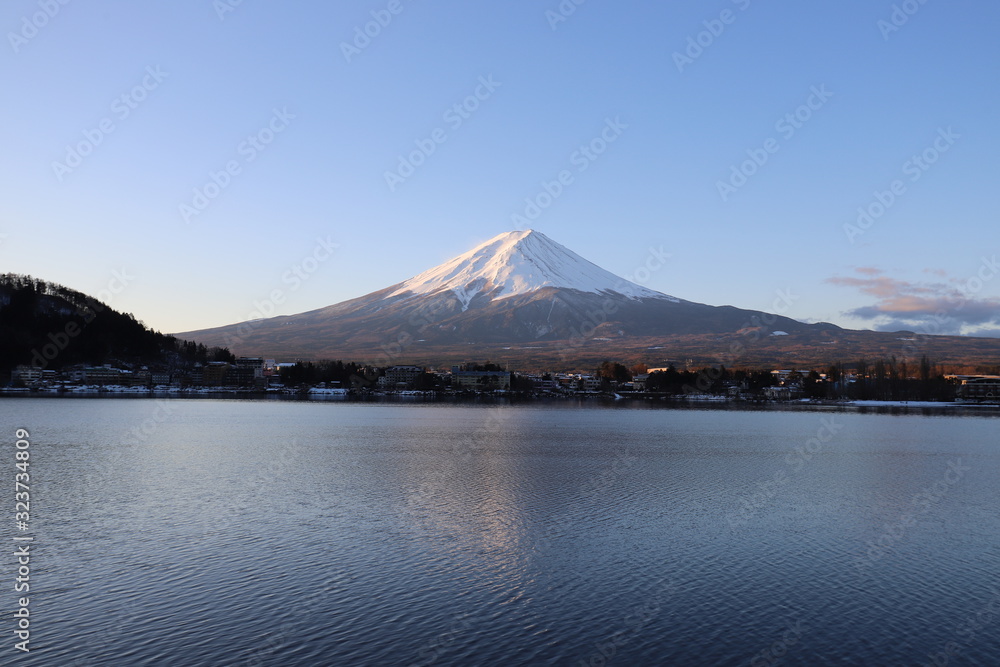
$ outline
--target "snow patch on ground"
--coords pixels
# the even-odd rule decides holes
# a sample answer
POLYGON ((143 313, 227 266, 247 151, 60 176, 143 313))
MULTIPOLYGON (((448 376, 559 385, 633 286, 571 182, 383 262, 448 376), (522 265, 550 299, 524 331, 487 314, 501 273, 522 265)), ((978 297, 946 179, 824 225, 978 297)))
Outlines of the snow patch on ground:
POLYGON ((957 405, 963 405, 952 402, 914 401, 891 401, 869 400, 857 400, 851 401, 847 404, 862 407, 953 407, 957 405))

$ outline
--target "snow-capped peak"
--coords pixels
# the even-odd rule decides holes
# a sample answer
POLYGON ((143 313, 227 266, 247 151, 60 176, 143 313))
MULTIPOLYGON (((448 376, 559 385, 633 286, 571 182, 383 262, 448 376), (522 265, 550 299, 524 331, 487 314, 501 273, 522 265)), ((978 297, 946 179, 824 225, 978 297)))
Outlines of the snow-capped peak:
POLYGON ((485 293, 495 300, 533 292, 546 287, 565 288, 600 294, 617 294, 633 299, 664 299, 679 301, 675 298, 641 286, 612 274, 534 230, 505 232, 463 254, 402 283, 389 296, 432 294, 444 290, 451 290, 460 298, 464 310, 478 293, 485 293))

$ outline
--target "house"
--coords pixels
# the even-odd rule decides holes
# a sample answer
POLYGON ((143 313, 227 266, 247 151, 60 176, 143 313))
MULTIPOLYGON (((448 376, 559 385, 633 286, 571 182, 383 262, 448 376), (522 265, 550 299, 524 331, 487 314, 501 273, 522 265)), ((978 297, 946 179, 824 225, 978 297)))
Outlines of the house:
POLYGON ((535 377, 534 375, 531 379, 535 382, 535 388, 544 391, 552 391, 559 388, 558 382, 549 374, 535 377))
POLYGON ((556 378, 559 383, 564 390, 570 392, 599 392, 602 384, 600 378, 592 375, 576 374, 559 374, 556 378))
POLYGON ((423 367, 413 366, 393 366, 385 369, 385 375, 379 378, 377 383, 380 388, 387 389, 407 389, 424 371, 423 367))
POLYGON ((790 378, 795 378, 799 379, 807 377, 810 371, 784 370, 772 370, 771 374, 775 381, 782 385, 786 384, 790 378))
POLYGON ((772 386, 763 388, 764 397, 770 400, 784 401, 792 399, 792 389, 788 386, 772 386))

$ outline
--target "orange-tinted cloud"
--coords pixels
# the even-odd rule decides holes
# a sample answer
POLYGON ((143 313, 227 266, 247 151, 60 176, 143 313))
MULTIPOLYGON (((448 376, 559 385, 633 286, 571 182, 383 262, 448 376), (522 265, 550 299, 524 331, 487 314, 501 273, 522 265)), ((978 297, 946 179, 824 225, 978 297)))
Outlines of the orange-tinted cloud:
POLYGON ((864 320, 871 320, 873 328, 885 331, 897 331, 902 330, 937 333, 990 335, 1000 327, 1000 298, 977 296, 997 273, 980 271, 978 275, 966 280, 948 278, 947 282, 919 283, 900 280, 883 275, 881 270, 870 267, 861 267, 855 270, 860 276, 839 276, 828 279, 827 283, 856 289, 862 293, 877 298, 874 304, 853 309, 844 314, 864 320))

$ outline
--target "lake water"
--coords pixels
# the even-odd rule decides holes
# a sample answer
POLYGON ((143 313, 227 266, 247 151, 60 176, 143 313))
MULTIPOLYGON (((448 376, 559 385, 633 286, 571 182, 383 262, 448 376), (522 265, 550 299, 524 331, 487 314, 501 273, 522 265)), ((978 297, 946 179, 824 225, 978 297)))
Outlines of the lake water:
POLYGON ((992 417, 906 416, 828 412, 688 410, 560 405, 404 405, 255 401, 24 398, 0 400, 0 484, 9 503, 1 580, 15 578, 13 501, 15 427, 31 432, 31 653, 16 652, 12 613, 19 602, 9 583, 0 587, 5 618, 0 663, 32 665, 690 665, 999 664, 1000 652, 1000 420, 992 417))

